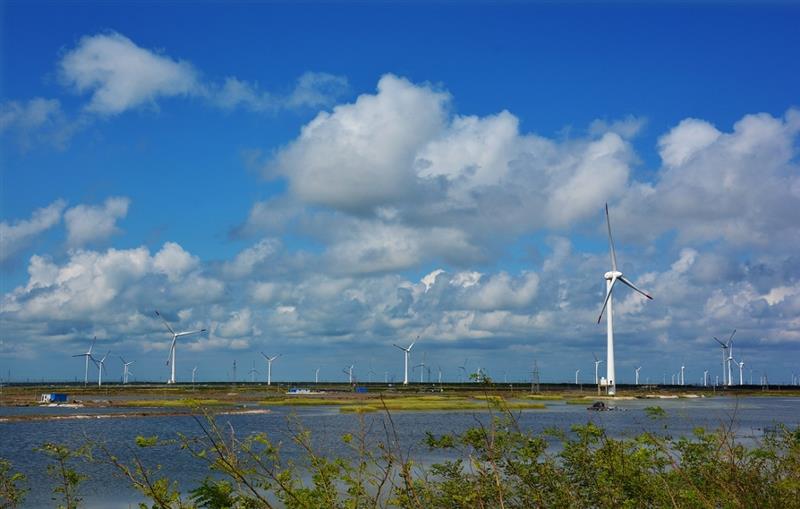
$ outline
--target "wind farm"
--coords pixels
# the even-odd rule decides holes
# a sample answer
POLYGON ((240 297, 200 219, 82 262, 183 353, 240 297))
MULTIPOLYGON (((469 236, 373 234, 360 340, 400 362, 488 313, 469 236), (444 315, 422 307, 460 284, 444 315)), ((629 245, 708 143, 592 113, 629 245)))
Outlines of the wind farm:
POLYGON ((800 75, 795 68, 800 2, 202 2, 60 2, 29 0, 2 4, 0 59, 0 437, 0 506, 21 507, 457 507, 795 507, 800 483, 795 452, 800 418, 800 75))

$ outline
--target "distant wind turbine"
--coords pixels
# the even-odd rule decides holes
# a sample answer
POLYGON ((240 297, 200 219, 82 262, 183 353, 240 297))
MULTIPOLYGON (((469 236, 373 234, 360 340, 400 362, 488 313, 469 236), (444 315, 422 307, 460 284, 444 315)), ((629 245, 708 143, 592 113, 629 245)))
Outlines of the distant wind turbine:
POLYGON ((267 356, 267 355, 262 352, 261 351, 261 355, 266 359, 268 367, 267 380, 267 385, 270 386, 271 384, 271 368, 272 362, 278 358, 283 354, 279 354, 272 357, 267 356))
POLYGON ((468 358, 465 358, 463 365, 459 366, 458 367, 459 371, 461 372, 459 376, 462 382, 466 380, 467 376, 467 370, 468 358))
POLYGON ((723 385, 732 385, 730 378, 730 366, 728 350, 732 347, 732 339, 736 332, 736 329, 734 329, 729 338, 727 344, 723 342, 716 337, 713 338, 721 345, 723 358, 722 362, 723 378, 723 385))
POLYGON ((641 366, 637 368, 635 368, 635 385, 639 385, 639 375, 641 368, 641 366))
POLYGON ((128 382, 129 374, 131 374, 129 368, 129 366, 135 362, 135 361, 126 362, 122 356, 119 356, 123 364, 123 384, 127 384, 128 382))
POLYGON ((642 295, 651 300, 653 299, 650 295, 639 289, 628 280, 624 276, 618 269, 615 249, 611 232, 610 221, 607 203, 605 209, 609 239, 612 270, 603 274, 606 281, 606 296, 597 323, 599 324, 606 309, 607 323, 607 390, 609 395, 615 395, 616 391, 615 366, 614 359, 613 325, 612 316, 612 291, 617 281, 620 281, 642 295))
POLYGON ((98 360, 93 357, 91 358, 98 368, 98 386, 102 386, 102 373, 105 368, 104 367, 104 363, 107 357, 110 353, 110 351, 108 351, 104 357, 102 359, 98 360))
POLYGON ((253 361, 251 371, 250 369, 248 373, 251 375, 251 382, 254 383, 255 383, 255 375, 260 373, 257 369, 256 371, 255 362, 256 361, 253 361))
POLYGON ((176 333, 173 329, 160 313, 155 309, 155 314, 161 319, 165 326, 172 336, 172 340, 166 364, 171 366, 171 374, 168 383, 172 385, 176 383, 175 375, 176 371, 175 360, 176 346, 176 342, 179 337, 183 337, 204 332, 206 332, 206 329, 180 332, 176 333))
POLYGON ((599 383, 599 364, 603 362, 602 360, 598 359, 598 358, 594 352, 593 354, 595 366, 595 384, 598 385, 599 383))
POLYGON ((96 335, 90 345, 89 349, 85 353, 73 355, 72 357, 85 357, 85 376, 84 385, 88 385, 88 369, 89 361, 92 356, 92 350, 94 345, 96 341, 96 335))
POLYGON ((353 371, 354 365, 350 364, 349 368, 345 368, 344 367, 343 372, 348 375, 349 384, 352 385, 353 383, 353 371))
POLYGON ((579 378, 580 369, 577 369, 575 373, 575 384, 578 385, 579 383, 578 376, 579 378))

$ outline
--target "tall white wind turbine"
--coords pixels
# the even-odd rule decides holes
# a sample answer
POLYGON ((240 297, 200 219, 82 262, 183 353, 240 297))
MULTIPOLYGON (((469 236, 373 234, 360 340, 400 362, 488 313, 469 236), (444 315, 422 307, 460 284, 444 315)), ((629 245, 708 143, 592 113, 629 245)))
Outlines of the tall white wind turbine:
POLYGON ((575 373, 575 384, 578 385, 579 383, 579 377, 580 369, 577 369, 575 373))
POLYGON ((639 375, 641 368, 641 366, 637 368, 635 368, 635 385, 639 385, 639 375))
POLYGON ((268 367, 267 378, 267 385, 270 386, 271 384, 271 368, 272 362, 278 358, 283 354, 279 354, 272 357, 267 356, 267 355, 262 352, 261 351, 261 355, 266 359, 268 367))
POLYGON ((204 332, 207 330, 204 329, 180 332, 176 333, 169 324, 159 312, 155 309, 155 314, 161 319, 165 326, 172 336, 172 340, 166 364, 171 366, 171 374, 168 383, 172 384, 176 383, 175 376, 176 368, 175 364, 176 342, 179 337, 183 337, 204 332))
POLYGON ((419 338, 419 335, 409 346, 405 348, 395 344, 392 345, 404 352, 404 378, 403 385, 408 385, 408 367, 410 352, 416 342, 419 338))
POLYGON ((610 221, 607 203, 605 209, 609 239, 612 270, 603 274, 606 281, 606 296, 597 323, 599 324, 606 309, 607 323, 607 390, 609 395, 615 395, 616 391, 616 386, 614 354, 612 310, 612 291, 617 281, 620 281, 642 295, 651 300, 653 299, 650 295, 639 289, 628 280, 624 276, 618 269, 614 243, 611 233, 610 221))
POLYGON ((87 352, 80 354, 73 355, 73 357, 85 357, 85 376, 84 385, 88 385, 88 367, 90 358, 92 358, 92 350, 94 345, 96 341, 96 336, 95 336, 87 352))

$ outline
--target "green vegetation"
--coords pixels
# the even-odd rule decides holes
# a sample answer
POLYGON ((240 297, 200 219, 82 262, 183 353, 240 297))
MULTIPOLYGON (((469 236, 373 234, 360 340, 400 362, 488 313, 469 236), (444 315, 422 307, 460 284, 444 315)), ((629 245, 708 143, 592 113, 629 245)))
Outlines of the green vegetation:
MULTIPOLYGON (((397 508, 406 509, 439 508, 457 509, 488 508, 700 508, 800 508, 800 429, 778 428, 746 447, 727 428, 711 432, 698 428, 691 436, 678 438, 646 432, 634 438, 614 439, 594 424, 573 426, 571 432, 552 430, 537 435, 521 429, 504 401, 489 398, 488 403, 497 410, 489 421, 457 434, 427 435, 425 444, 451 458, 424 468, 415 463, 393 429, 390 412, 385 415, 386 432, 378 438, 367 432, 371 426, 362 418, 358 431, 341 436, 341 443, 351 451, 335 459, 314 449, 310 434, 296 419, 289 420, 290 439, 303 454, 302 468, 281 456, 281 441, 262 433, 239 438, 225 426, 218 427, 213 416, 195 417, 201 433, 164 440, 157 437, 137 437, 128 459, 112 455, 102 443, 91 443, 75 451, 58 444, 46 444, 38 450, 50 457, 49 471, 55 481, 54 493, 65 508, 80 505, 79 487, 85 476, 77 471, 78 459, 109 464, 155 507, 162 508, 397 508), (190 452, 197 462, 208 465, 210 475, 184 493, 159 465, 147 466, 136 452, 141 448, 157 449, 160 457, 172 456, 177 448, 190 452), (561 447, 550 447, 556 440, 561 447)), ((11 472, 10 463, 0 460, 0 507, 17 507, 24 503, 24 478, 11 472)), ((656 420, 666 415, 660 407, 649 407, 645 413, 656 420)), ((442 404, 438 399, 419 399, 423 402, 442 404)))
POLYGON ((471 397, 453 396, 425 395, 426 396, 378 397, 372 397, 345 399, 292 397, 281 400, 266 400, 261 403, 265 405, 305 406, 324 405, 337 405, 341 406, 340 412, 361 413, 383 410, 398 411, 449 411, 453 410, 472 411, 485 410, 489 408, 500 407, 519 410, 524 409, 541 409, 546 408, 544 404, 525 401, 506 400, 500 396, 490 395, 480 395, 471 397))

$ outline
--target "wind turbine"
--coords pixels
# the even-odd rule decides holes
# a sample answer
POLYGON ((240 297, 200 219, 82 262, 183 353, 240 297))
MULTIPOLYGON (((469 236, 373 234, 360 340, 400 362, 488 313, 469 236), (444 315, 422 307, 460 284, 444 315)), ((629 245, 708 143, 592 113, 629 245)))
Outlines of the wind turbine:
POLYGON ((723 342, 716 337, 713 338, 721 345, 723 358, 722 362, 723 376, 723 385, 731 385, 730 376, 730 368, 728 358, 727 351, 732 345, 732 339, 736 332, 736 329, 734 329, 729 338, 727 344, 723 342))
POLYGON ((85 378, 84 385, 88 385, 88 366, 89 361, 92 356, 92 350, 94 345, 96 341, 96 336, 95 336, 87 352, 80 354, 73 355, 72 357, 81 357, 81 356, 85 357, 85 378))
POLYGON ((601 359, 600 361, 594 352, 593 354, 595 366, 595 384, 599 386, 599 364, 603 362, 601 359))
POLYGON ((315 384, 318 384, 319 382, 319 374, 320 368, 316 368, 315 371, 315 384))
POLYGON ((744 362, 743 360, 737 363, 737 364, 739 368, 739 384, 740 386, 743 385, 743 372, 744 362))
POLYGON ((680 370, 680 385, 683 386, 685 385, 685 380, 684 375, 685 367, 683 361, 680 370))
POLYGON ((171 375, 168 384, 176 384, 175 375, 176 368, 175 365, 175 354, 177 338, 191 335, 204 332, 207 330, 205 329, 187 331, 176 333, 169 324, 159 312, 155 309, 155 313, 163 322, 168 331, 172 334, 172 340, 166 364, 171 366, 171 375))
POLYGON ((251 371, 250 369, 248 373, 251 375, 251 383, 255 383, 255 375, 260 373, 255 367, 255 361, 253 361, 251 371))
POLYGON ((343 372, 348 375, 349 384, 352 385, 353 383, 353 371, 354 365, 350 364, 349 368, 345 368, 344 367, 343 372))
POLYGON ((461 381, 464 381, 466 378, 467 370, 466 372, 466 367, 468 362, 468 358, 465 358, 464 364, 460 366, 458 366, 458 369, 463 373, 461 374, 460 375, 461 381))
POLYGON ((580 369, 577 369, 575 373, 575 384, 578 385, 579 383, 578 376, 579 378, 580 369))
POLYGON ((104 357, 102 359, 98 360, 93 357, 91 357, 92 361, 95 363, 98 368, 98 386, 102 386, 102 372, 104 368, 104 363, 107 357, 110 353, 110 351, 108 351, 104 357))
POLYGON ((195 382, 195 378, 197 369, 198 369, 196 365, 192 370, 192 383, 194 387, 195 382))
POLYGON ((639 385, 639 373, 641 369, 641 366, 637 368, 635 368, 635 385, 639 385))
POLYGON ((279 354, 277 355, 272 357, 268 357, 267 355, 262 352, 261 351, 261 355, 266 359, 268 366, 267 381, 267 385, 270 386, 271 384, 271 368, 272 362, 281 356, 283 354, 279 354))
POLYGON ((705 388, 708 384, 707 385, 708 379, 708 370, 704 370, 703 380, 703 384, 705 388))
POLYGON ((119 357, 123 364, 123 384, 127 384, 128 382, 128 378, 130 373, 129 366, 135 362, 135 361, 126 362, 120 355, 119 357))
POLYGON ((425 360, 425 354, 423 351, 423 357, 421 363, 417 365, 412 368, 413 369, 421 368, 420 371, 420 383, 424 383, 425 360))
POLYGON ((602 318, 604 310, 608 309, 607 316, 607 389, 609 395, 615 395, 616 391, 616 386, 614 356, 613 329, 612 314, 612 293, 615 283, 619 281, 651 300, 653 299, 650 295, 639 289, 628 280, 624 276, 618 269, 615 249, 611 232, 610 221, 607 203, 605 209, 609 239, 612 270, 603 274, 606 281, 606 296, 597 323, 599 324, 602 318))
POLYGON ((416 342, 419 339, 418 335, 414 342, 412 342, 409 346, 405 348, 395 344, 392 345, 404 352, 404 380, 403 385, 408 385, 408 364, 409 360, 410 352, 416 342))

